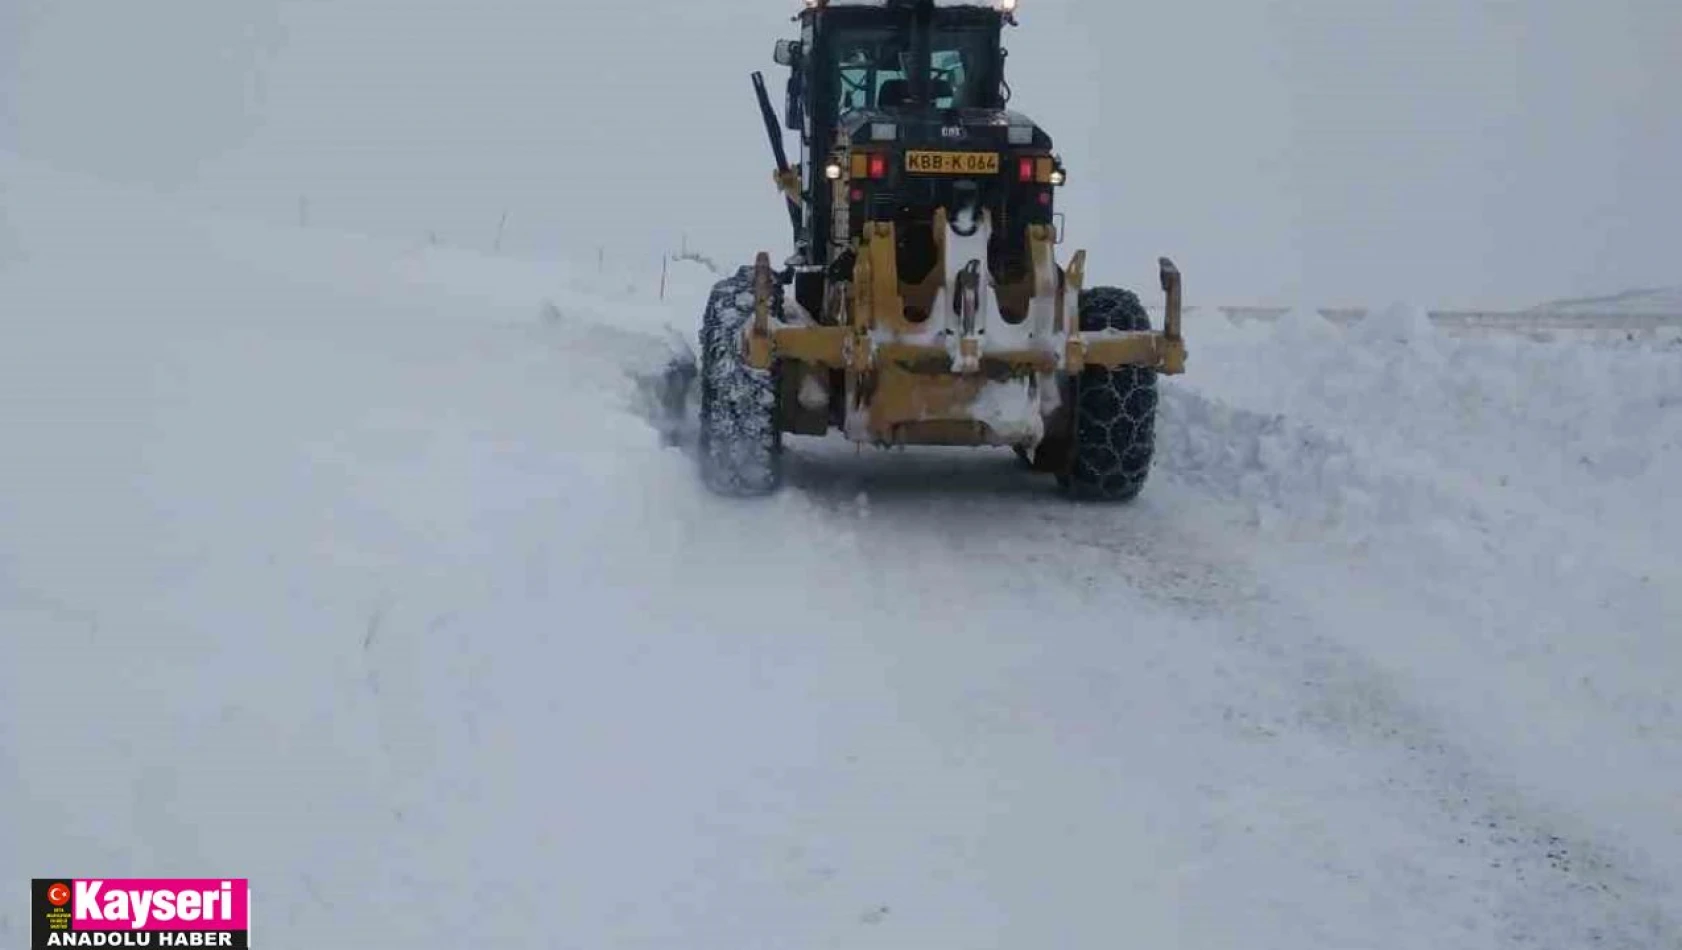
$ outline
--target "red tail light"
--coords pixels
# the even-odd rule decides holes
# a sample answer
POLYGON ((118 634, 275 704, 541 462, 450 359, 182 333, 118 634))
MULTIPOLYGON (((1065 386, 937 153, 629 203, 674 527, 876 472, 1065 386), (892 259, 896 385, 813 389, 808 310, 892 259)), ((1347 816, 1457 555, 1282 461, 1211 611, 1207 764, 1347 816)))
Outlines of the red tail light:
POLYGON ((881 154, 873 154, 870 158, 869 163, 868 176, 872 179, 881 179, 887 177, 887 160, 885 155, 881 154))
POLYGON ((1019 160, 1019 181, 1024 182, 1034 182, 1036 175, 1036 164, 1034 158, 1024 157, 1019 160))

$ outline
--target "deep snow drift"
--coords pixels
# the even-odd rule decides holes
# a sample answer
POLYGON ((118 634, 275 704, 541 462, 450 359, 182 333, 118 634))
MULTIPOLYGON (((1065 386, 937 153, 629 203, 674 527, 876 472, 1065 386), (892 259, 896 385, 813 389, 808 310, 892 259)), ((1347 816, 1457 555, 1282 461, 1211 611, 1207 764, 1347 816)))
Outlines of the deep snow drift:
MULTIPOLYGON (((1273 326, 1191 323, 1192 375, 1167 383, 1158 478, 1136 506, 1071 508, 1002 452, 859 453, 836 443, 797 442, 791 490, 760 504, 728 504, 701 491, 686 455, 663 447, 638 412, 636 373, 660 361, 669 325, 689 334, 711 275, 679 266, 661 304, 653 275, 618 275, 179 215, 159 202, 4 162, 9 253, 0 273, 0 874, 248 875, 263 946, 970 947, 1670 947, 1682 940, 1682 720, 1675 672, 1682 667, 1682 516, 1668 484, 1682 462, 1677 351, 1442 337, 1405 308, 1347 332, 1298 314, 1273 326)), ((26 918, 0 905, 0 946, 20 941, 26 918)))

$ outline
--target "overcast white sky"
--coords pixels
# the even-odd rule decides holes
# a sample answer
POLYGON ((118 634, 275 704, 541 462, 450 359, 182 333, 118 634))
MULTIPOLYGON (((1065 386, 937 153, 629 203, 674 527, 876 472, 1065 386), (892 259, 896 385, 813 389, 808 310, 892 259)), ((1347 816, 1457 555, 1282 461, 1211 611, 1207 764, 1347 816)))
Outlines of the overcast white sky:
MULTIPOLYGON (((1176 3, 1022 0, 1022 27, 1009 33, 1016 103, 1056 135, 1075 178, 1063 197, 1072 239, 1090 247, 1096 273, 1133 286, 1148 284, 1159 252, 1179 259, 1194 297, 1230 302, 1378 305, 1403 296, 1433 306, 1509 305, 1682 281, 1682 107, 1682 5, 1670 0, 1190 0, 1176 3)), ((743 258, 763 244, 780 253, 788 242, 746 73, 760 67, 781 81, 768 56, 797 2, 776 0, 0 0, 0 147, 68 168, 149 184, 241 212, 292 220, 305 194, 316 224, 487 245, 505 208, 511 249, 651 259, 683 239, 723 257, 743 258)))

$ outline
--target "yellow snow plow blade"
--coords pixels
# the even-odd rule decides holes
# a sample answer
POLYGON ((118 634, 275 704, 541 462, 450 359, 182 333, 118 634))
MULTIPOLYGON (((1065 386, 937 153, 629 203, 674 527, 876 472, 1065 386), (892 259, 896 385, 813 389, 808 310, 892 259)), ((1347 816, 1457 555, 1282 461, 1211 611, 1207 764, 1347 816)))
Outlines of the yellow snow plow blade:
POLYGON ((1059 289, 1053 291, 1063 345, 1001 350, 983 349, 979 339, 961 338, 956 348, 945 343, 897 341, 873 330, 885 314, 902 314, 904 306, 896 278, 890 273, 879 278, 877 268, 892 266, 892 258, 859 264, 868 277, 854 285, 853 313, 865 315, 866 319, 842 325, 791 325, 773 322, 770 317, 771 275, 768 256, 762 254, 756 268, 756 307, 746 342, 748 364, 766 370, 779 360, 859 372, 892 365, 928 376, 945 370, 961 375, 1076 373, 1086 368, 1146 367, 1171 376, 1185 373, 1187 352, 1182 332, 1181 273, 1168 257, 1159 260, 1160 282, 1166 297, 1163 330, 1082 332, 1071 319, 1070 299, 1079 300, 1085 251, 1076 254, 1059 289))

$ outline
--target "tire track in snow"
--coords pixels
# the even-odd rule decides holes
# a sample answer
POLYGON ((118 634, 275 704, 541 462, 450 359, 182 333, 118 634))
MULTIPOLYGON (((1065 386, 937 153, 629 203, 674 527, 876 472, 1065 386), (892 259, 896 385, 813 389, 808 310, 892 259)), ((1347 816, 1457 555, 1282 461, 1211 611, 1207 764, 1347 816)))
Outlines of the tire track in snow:
MULTIPOLYGON (((1435 800, 1432 826, 1465 847, 1482 846, 1492 868, 1510 872, 1512 888, 1499 915, 1510 945, 1627 947, 1682 946, 1678 896, 1639 856, 1601 840, 1583 823, 1548 809, 1455 738, 1453 726, 1411 695, 1410 684, 1360 649, 1359 637, 1335 630, 1340 618, 1323 616, 1312 588, 1238 603, 1233 627, 1262 630, 1266 641, 1239 633, 1269 663, 1278 682, 1300 681, 1308 699, 1293 722, 1354 746, 1387 747, 1406 764, 1384 775, 1386 786, 1409 788, 1415 801, 1435 800)), ((1189 505, 1211 497, 1243 507, 1229 516, 1228 530, 1246 539, 1241 548, 1257 550, 1252 530, 1259 508, 1278 504, 1286 526, 1301 522, 1373 532, 1362 539, 1382 541, 1404 533, 1429 545, 1440 538, 1399 516, 1408 511, 1431 511, 1470 524, 1506 528, 1527 513, 1541 522, 1523 521, 1526 528, 1561 538, 1591 536, 1562 513, 1533 508, 1491 512, 1445 481, 1446 472, 1379 472, 1335 438, 1281 418, 1246 412, 1175 387, 1165 400, 1165 472, 1189 505)), ((1414 591, 1385 591, 1386 625, 1395 630, 1414 591)), ((1366 580, 1381 588, 1421 584, 1421 578, 1392 573, 1366 580)), ((1335 562, 1343 539, 1332 531, 1319 555, 1335 562)), ((1448 570, 1454 569, 1453 548, 1438 549, 1448 570)), ((1422 625, 1437 620, 1421 610, 1413 618, 1422 625)), ((1448 575, 1426 574, 1425 583, 1448 575)))
MULTIPOLYGON (((1315 591, 1280 590, 1246 559, 1256 545, 1244 512, 1170 468, 1139 502, 1122 509, 1071 505, 1058 497, 1047 478, 1024 471, 1004 453, 932 450, 888 453, 829 441, 816 443, 792 441, 791 483, 861 535, 876 556, 891 564, 928 556, 990 563, 988 574, 1016 574, 1026 588, 1068 588, 1072 597, 1091 597, 1120 617, 1132 598, 1169 609, 1216 631, 1250 658, 1251 668, 1225 677, 1232 697, 1212 727, 1264 736, 1309 734, 1355 757, 1369 769, 1352 778, 1361 790, 1401 814, 1430 841, 1465 853, 1455 878, 1445 882, 1417 870, 1418 885, 1469 888, 1489 917, 1467 922, 1468 933, 1488 931, 1496 946, 1645 948, 1682 945, 1672 895, 1631 866, 1636 860, 1530 799, 1514 782, 1493 772, 1437 713, 1412 698, 1406 681, 1325 628, 1341 621, 1320 612, 1315 591)), ((1357 862, 1348 872, 1367 873, 1357 862)))
POLYGON ((1406 680, 1339 638, 1320 632, 1325 621, 1314 615, 1310 604, 1263 600, 1259 611, 1233 618, 1236 636, 1250 648, 1274 686, 1297 693, 1288 714, 1268 716, 1268 688, 1241 687, 1233 719, 1263 730, 1305 729, 1349 750, 1383 750, 1388 760, 1367 778, 1368 788, 1397 802, 1429 837, 1439 842, 1452 841, 1486 863, 1491 873, 1462 883, 1491 890, 1491 912, 1503 935, 1502 946, 1645 948, 1682 945, 1682 931, 1675 916, 1675 894, 1654 883, 1637 857, 1596 839, 1592 830, 1534 800, 1513 777, 1498 774, 1474 749, 1458 740, 1452 723, 1415 699, 1406 680))
MULTIPOLYGON (((1278 682, 1300 681, 1308 699, 1294 722, 1351 745, 1387 747, 1406 764, 1384 775, 1386 785, 1410 788, 1416 801, 1435 800, 1437 833, 1489 853, 1490 868, 1510 872, 1512 889, 1500 914, 1508 943, 1518 946, 1682 947, 1678 895, 1640 856, 1600 839, 1586 824, 1546 807, 1456 738, 1451 723, 1415 698, 1412 684, 1363 650, 1355 625, 1372 619, 1372 607, 1341 618, 1323 616, 1316 591, 1270 585, 1272 595, 1243 602, 1232 626, 1265 631, 1265 641, 1239 632, 1272 667, 1278 682)), ((1541 546, 1600 538, 1567 515, 1510 495, 1503 510, 1490 511, 1448 473, 1422 470, 1380 471, 1336 438, 1291 420, 1230 407, 1176 385, 1165 394, 1162 453, 1164 473, 1188 504, 1211 500, 1235 505, 1226 529, 1246 541, 1239 547, 1264 554, 1253 529, 1306 527, 1330 565, 1339 560, 1351 528, 1358 547, 1405 537, 1438 555, 1440 572, 1411 577, 1397 570, 1362 579, 1375 585, 1387 628, 1410 616, 1421 626, 1439 619, 1406 604, 1424 586, 1450 578, 1458 563, 1455 541, 1406 517, 1421 510, 1500 538, 1523 530, 1547 537, 1541 546)), ((1396 565, 1374 562, 1367 570, 1386 570, 1396 565)), ((1329 586, 1339 574, 1328 570, 1321 576, 1329 586)))

